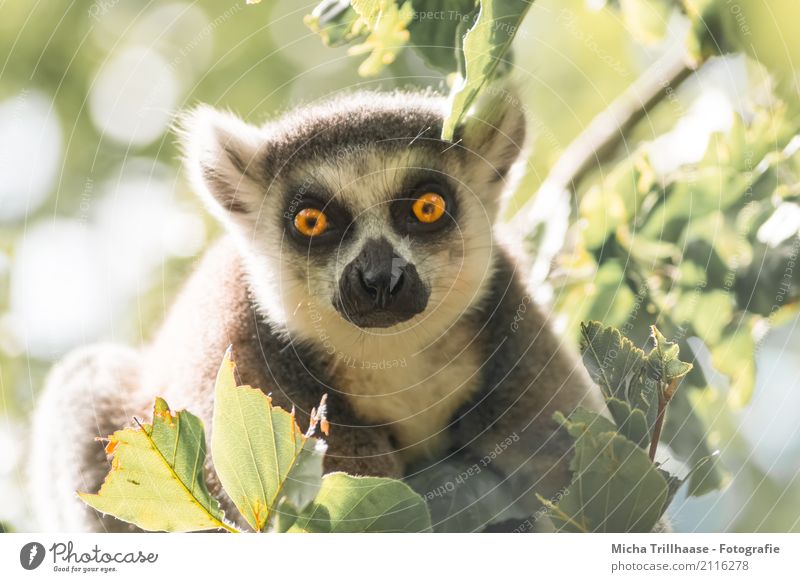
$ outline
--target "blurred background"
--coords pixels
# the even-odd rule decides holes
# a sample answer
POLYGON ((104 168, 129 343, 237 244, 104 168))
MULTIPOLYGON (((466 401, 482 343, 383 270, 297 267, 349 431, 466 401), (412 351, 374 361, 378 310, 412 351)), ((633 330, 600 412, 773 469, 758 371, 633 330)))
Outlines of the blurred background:
MULTIPOLYGON (((681 491, 669 510, 677 531, 800 531, 800 338, 796 308, 800 266, 795 266, 800 228, 797 92, 800 39, 789 27, 800 20, 800 8, 793 2, 717 2, 728 23, 711 40, 685 12, 666 7, 657 23, 636 1, 540 0, 535 3, 514 41, 514 72, 530 121, 533 143, 526 173, 509 212, 509 231, 521 232, 530 253, 530 273, 539 300, 557 310, 561 331, 573 341, 578 321, 593 317, 635 332, 641 322, 654 323, 667 312, 704 373, 691 397, 711 449, 720 450, 721 489, 693 498, 681 491), (587 170, 568 195, 547 197, 545 177, 576 136, 665 56, 688 45, 698 68, 689 78, 662 83, 667 96, 627 129, 611 153, 587 170), (653 296, 637 301, 635 275, 643 272, 653 296), (624 197, 631 178, 638 199, 633 205, 624 197), (662 204, 666 192, 683 203, 662 204), (720 47, 720 37, 740 41, 720 47), (694 225, 697 236, 687 236, 687 225, 694 225), (629 241, 641 231, 641 245, 629 241)), ((151 337, 197 257, 219 232, 186 184, 170 127, 176 113, 201 101, 232 110, 251 122, 262 122, 288 108, 348 89, 425 86, 447 91, 446 79, 409 49, 372 77, 358 76, 363 56, 350 55, 346 47, 328 48, 302 22, 315 3, 275 0, 247 6, 243 0, 136 2, 78 0, 59 4, 0 2, 0 472, 0 521, 4 530, 35 530, 24 470, 30 415, 50 365, 68 350, 93 341, 112 341, 138 345, 151 337)), ((705 32, 714 33, 718 22, 705 19, 705 32)), ((679 463, 665 447, 665 461, 679 463)))

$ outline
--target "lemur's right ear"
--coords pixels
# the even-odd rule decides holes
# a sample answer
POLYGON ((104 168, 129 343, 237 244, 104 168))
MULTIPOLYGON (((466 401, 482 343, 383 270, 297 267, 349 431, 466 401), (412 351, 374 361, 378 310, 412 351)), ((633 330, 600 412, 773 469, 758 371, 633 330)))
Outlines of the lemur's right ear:
POLYGON ((240 215, 244 216, 258 211, 262 202, 265 185, 264 155, 267 139, 265 131, 243 121, 233 114, 221 111, 209 106, 200 106, 179 119, 178 129, 184 153, 185 163, 194 187, 204 198, 212 211, 224 220, 240 215))
POLYGON ((488 169, 491 177, 504 179, 513 165, 518 161, 524 149, 526 132, 525 112, 515 87, 507 83, 489 87, 478 99, 456 133, 456 138, 462 140, 462 146, 480 157, 484 171, 488 169))

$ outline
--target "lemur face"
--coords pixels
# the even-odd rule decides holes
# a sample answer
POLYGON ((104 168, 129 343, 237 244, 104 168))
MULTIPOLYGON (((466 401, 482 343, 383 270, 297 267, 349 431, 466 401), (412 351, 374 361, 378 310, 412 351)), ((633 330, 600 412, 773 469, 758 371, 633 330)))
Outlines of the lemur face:
POLYGON ((426 338, 442 333, 481 299, 492 271, 493 228, 509 168, 517 158, 524 132, 522 115, 502 102, 489 123, 473 120, 455 143, 439 140, 444 101, 432 95, 366 93, 299 110, 257 129, 231 116, 204 107, 187 118, 185 144, 194 181, 216 213, 240 241, 256 299, 271 321, 283 326, 289 333, 316 342, 326 338, 340 342, 387 335, 426 338))
POLYGON ((347 144, 329 160, 302 162, 285 182, 279 216, 264 217, 274 224, 270 244, 280 251, 272 259, 281 263, 281 269, 294 297, 299 291, 318 308, 332 308, 343 320, 362 329, 389 328, 415 319, 421 323, 445 303, 458 302, 463 310, 474 298, 489 267, 492 225, 490 213, 465 183, 460 182, 456 173, 446 172, 447 161, 454 170, 455 159, 446 161, 438 150, 449 146, 440 142, 408 146, 408 139, 368 144, 347 144))

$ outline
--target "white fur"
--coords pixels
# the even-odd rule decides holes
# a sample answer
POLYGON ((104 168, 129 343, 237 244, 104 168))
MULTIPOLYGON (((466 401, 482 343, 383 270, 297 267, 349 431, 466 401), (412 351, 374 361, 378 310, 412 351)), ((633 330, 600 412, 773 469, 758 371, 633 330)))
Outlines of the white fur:
POLYGON ((479 383, 481 356, 473 343, 469 330, 457 327, 426 348, 412 353, 401 345, 388 345, 384 337, 373 343, 360 359, 338 358, 334 374, 360 417, 377 425, 390 425, 397 440, 398 450, 405 460, 429 457, 439 452, 446 443, 445 430, 457 408, 472 396, 479 383), (384 364, 386 369, 374 369, 384 364))

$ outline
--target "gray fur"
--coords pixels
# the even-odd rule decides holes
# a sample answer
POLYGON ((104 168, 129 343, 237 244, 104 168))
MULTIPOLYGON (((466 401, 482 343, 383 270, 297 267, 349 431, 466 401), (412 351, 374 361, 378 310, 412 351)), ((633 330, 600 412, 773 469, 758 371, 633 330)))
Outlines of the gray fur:
MULTIPOLYGON (((520 438, 493 462, 492 469, 507 478, 524 513, 531 514, 539 507, 532 491, 549 496, 566 483, 570 442, 552 420, 553 411, 571 412, 579 403, 598 410, 599 397, 573 354, 551 330, 546 317, 533 305, 509 254, 496 240, 493 229, 524 138, 524 117, 503 101, 484 120, 473 117, 454 144, 438 140, 445 102, 433 93, 360 93, 298 110, 259 128, 204 106, 186 116, 181 129, 188 167, 196 189, 230 233, 205 254, 153 342, 137 351, 120 348, 87 348, 53 369, 34 421, 39 438, 32 453, 32 475, 38 498, 51 500, 43 509, 42 526, 56 530, 127 529, 110 518, 101 518, 75 500, 74 491, 96 491, 108 467, 101 445, 92 440, 129 423, 133 415, 146 418, 154 397, 161 394, 173 409, 185 408, 200 416, 210 432, 214 377, 225 349, 232 344, 241 382, 260 387, 279 406, 296 409, 302 426, 323 394, 327 394, 331 429, 325 470, 398 477, 444 460, 469 466, 514 433, 520 438), (432 294, 425 312, 387 329, 360 329, 347 322, 332 308, 331 299, 343 267, 366 240, 379 235, 387 238, 404 260, 413 263, 432 294), (457 227, 432 238, 402 236, 391 229, 389 205, 421 171, 442 176, 458 194, 457 227), (305 247, 287 238, 284 212, 298 194, 309 192, 346 207, 355 222, 334 252, 305 247)), ((209 463, 208 474, 213 493, 223 495, 209 463)), ((236 516, 235 508, 223 497, 227 513, 236 516)))

